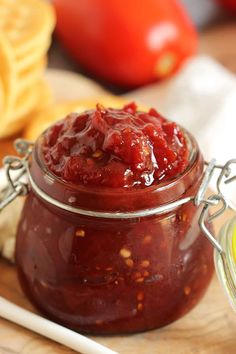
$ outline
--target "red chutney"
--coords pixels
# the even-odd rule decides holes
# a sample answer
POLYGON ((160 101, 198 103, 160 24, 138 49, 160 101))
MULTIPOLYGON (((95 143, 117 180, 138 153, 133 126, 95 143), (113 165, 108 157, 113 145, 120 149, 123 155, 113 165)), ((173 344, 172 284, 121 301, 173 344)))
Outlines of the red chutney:
POLYGON ((30 172, 34 184, 26 200, 17 234, 16 255, 19 278, 24 291, 35 306, 51 319, 76 330, 95 334, 130 333, 161 327, 181 317, 197 304, 207 289, 213 272, 212 247, 200 230, 198 224, 201 209, 191 201, 168 212, 132 218, 114 219, 114 213, 137 211, 153 208, 196 194, 203 176, 204 161, 196 142, 190 134, 164 119, 152 109, 148 114, 136 112, 136 106, 130 105, 122 111, 102 108, 79 115, 72 115, 52 127, 37 140, 33 151, 30 172), (52 198, 66 205, 64 209, 52 203, 52 198), (98 212, 107 212, 112 218, 98 216, 98 212), (35 185, 51 199, 45 199, 35 185), (69 210, 70 206, 76 208, 77 212, 69 210), (85 211, 92 214, 83 216, 85 211))
POLYGON ((184 171, 188 163, 188 150, 184 136, 179 127, 173 122, 168 121, 153 109, 146 113, 137 111, 136 105, 132 103, 121 109, 105 109, 102 105, 97 105, 97 109, 80 114, 71 114, 63 121, 52 127, 45 135, 44 151, 45 163, 52 172, 66 181, 82 185, 117 187, 143 187, 158 183, 172 178, 184 171))

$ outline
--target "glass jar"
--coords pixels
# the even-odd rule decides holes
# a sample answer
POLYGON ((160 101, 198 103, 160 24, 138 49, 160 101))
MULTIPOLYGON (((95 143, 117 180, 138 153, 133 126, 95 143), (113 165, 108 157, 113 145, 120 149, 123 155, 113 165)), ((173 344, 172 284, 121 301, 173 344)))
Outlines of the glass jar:
POLYGON ((97 334, 131 333, 161 327, 170 323, 181 317, 194 307, 205 293, 213 273, 213 248, 199 228, 198 222, 202 207, 194 205, 192 197, 196 195, 203 177, 204 161, 195 139, 186 132, 190 150, 190 164, 183 173, 171 181, 137 190, 87 188, 66 183, 49 172, 45 167, 41 153, 42 137, 38 139, 34 147, 28 173, 30 178, 31 189, 26 199, 17 234, 16 256, 19 278, 25 292, 34 305, 48 317, 64 325, 79 331, 97 334), (167 211, 162 206, 187 198, 184 204, 167 211))
POLYGON ((232 219, 228 220, 225 224, 221 229, 219 235, 219 243, 222 248, 225 252, 218 252, 215 249, 214 256, 215 266, 218 277, 223 288, 234 311, 236 312, 236 219, 235 215, 232 219))

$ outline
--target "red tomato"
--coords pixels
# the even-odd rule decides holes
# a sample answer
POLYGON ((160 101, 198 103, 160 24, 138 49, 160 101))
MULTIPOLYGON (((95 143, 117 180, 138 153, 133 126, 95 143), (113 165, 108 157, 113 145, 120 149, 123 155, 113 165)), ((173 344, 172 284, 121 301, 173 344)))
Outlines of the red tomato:
POLYGON ((236 0, 218 0, 218 2, 228 9, 235 13, 236 13, 236 0))
POLYGON ((64 45, 76 60, 89 71, 93 74, 114 84, 126 87, 133 87, 149 83, 167 76, 177 70, 185 58, 195 53, 197 48, 197 37, 196 32, 186 12, 177 0, 129 0, 125 1, 119 0, 54 0, 58 20, 57 31, 64 45))

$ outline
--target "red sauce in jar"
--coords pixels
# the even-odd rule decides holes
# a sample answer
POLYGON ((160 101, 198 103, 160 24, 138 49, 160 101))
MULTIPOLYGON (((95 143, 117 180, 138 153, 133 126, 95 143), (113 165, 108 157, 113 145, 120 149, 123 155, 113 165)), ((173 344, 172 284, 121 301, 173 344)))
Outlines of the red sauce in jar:
POLYGON ((52 172, 66 181, 80 185, 103 186, 116 188, 120 187, 133 188, 144 187, 164 181, 169 180, 184 171, 188 163, 188 149, 184 135, 176 123, 168 121, 159 114, 156 110, 152 109, 147 113, 137 111, 136 105, 132 103, 121 109, 107 109, 97 104, 97 109, 78 114, 71 114, 66 119, 50 128, 46 134, 43 150, 46 165, 52 172))
MULTIPOLYGON (((76 330, 97 334, 124 333, 142 331, 163 326, 181 317, 198 303, 208 287, 213 271, 212 247, 199 228, 198 221, 201 209, 190 202, 163 214, 124 219, 111 219, 95 216, 88 216, 62 209, 41 197, 33 187, 26 200, 17 235, 16 254, 19 278, 25 292, 34 305, 50 318, 76 330)), ((100 106, 81 115, 73 114, 52 127, 37 140, 32 156, 30 174, 35 184, 50 197, 67 205, 90 211, 104 211, 109 213, 134 211, 156 207, 183 198, 196 195, 203 176, 204 161, 194 138, 187 132, 163 118, 154 109, 147 113, 138 112, 132 103, 122 110, 106 109, 100 106)))

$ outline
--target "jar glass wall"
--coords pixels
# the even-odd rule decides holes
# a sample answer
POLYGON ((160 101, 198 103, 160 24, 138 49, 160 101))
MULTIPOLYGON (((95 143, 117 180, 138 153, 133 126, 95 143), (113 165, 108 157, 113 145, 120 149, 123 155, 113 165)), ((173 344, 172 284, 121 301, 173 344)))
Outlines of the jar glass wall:
MULTIPOLYGON (((26 200, 18 231, 16 253, 19 277, 24 290, 33 303, 50 318, 76 330, 98 334, 137 332, 163 326, 181 317, 196 305, 206 290, 213 272, 212 247, 200 230, 198 224, 201 207, 196 207, 192 201, 167 213, 130 219, 109 219, 85 216, 63 210, 42 199, 32 189, 26 200)), ((30 171, 33 181, 48 195, 64 203, 89 210, 110 212, 121 211, 127 212, 147 208, 152 208, 182 198, 196 194, 202 179, 204 166, 203 159, 194 139, 188 135, 191 146, 191 160, 185 172, 172 181, 138 190, 123 191, 88 189, 66 184, 45 169, 40 152, 41 140, 39 139, 34 150, 30 171)))

